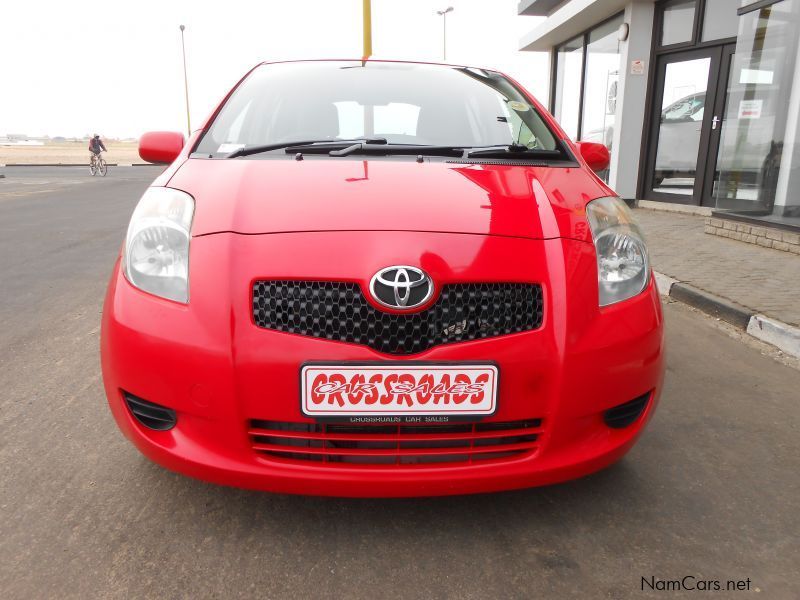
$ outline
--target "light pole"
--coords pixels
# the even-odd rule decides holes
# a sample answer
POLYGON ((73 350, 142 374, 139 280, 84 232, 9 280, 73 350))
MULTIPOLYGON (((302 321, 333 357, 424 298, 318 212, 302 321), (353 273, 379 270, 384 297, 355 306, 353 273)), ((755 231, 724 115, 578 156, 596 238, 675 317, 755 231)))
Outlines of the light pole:
POLYGON ((185 26, 181 24, 180 26, 183 57, 184 82, 185 84, 185 96, 187 119, 187 137, 191 137, 191 130, 190 117, 189 104, 188 81, 186 62, 184 35, 185 26))
POLYGON ((446 17, 447 13, 451 12, 455 9, 451 6, 441 11, 437 11, 437 15, 442 16, 443 18, 443 61, 446 61, 446 17))

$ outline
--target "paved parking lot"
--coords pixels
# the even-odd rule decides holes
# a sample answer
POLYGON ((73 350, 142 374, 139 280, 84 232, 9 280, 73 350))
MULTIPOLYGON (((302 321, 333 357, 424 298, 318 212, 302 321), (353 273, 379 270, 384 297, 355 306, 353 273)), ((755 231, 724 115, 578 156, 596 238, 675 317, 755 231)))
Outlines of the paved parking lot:
POLYGON ((4 598, 168 598, 305 597, 616 598, 641 597, 642 579, 750 580, 750 591, 768 598, 800 598, 800 519, 796 518, 800 493, 800 371, 780 363, 711 320, 675 303, 666 305, 669 362, 667 383, 659 412, 639 445, 619 464, 592 477, 552 487, 500 494, 439 499, 357 500, 278 496, 213 486, 167 472, 144 459, 119 433, 104 403, 98 357, 99 318, 105 285, 136 199, 159 170, 147 167, 110 169, 107 179, 93 179, 80 169, 6 169, 0 184, 0 447, 0 595, 4 598))
POLYGON ((640 209, 634 212, 641 226, 645 229, 654 269, 666 275, 737 303, 757 312, 794 326, 800 326, 800 256, 747 243, 704 234, 704 217, 652 210, 640 209))

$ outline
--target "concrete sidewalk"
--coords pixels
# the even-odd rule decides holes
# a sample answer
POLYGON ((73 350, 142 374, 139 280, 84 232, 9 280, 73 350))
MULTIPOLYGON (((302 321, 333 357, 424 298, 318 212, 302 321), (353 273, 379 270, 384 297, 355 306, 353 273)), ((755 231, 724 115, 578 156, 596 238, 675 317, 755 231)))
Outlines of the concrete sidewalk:
POLYGON ((800 256, 706 234, 702 217, 639 208, 634 212, 646 236, 654 270, 680 283, 672 288, 671 296, 694 305, 704 311, 740 326, 753 335, 795 354, 800 345, 800 256), (783 341, 770 338, 775 327, 782 330, 783 341))

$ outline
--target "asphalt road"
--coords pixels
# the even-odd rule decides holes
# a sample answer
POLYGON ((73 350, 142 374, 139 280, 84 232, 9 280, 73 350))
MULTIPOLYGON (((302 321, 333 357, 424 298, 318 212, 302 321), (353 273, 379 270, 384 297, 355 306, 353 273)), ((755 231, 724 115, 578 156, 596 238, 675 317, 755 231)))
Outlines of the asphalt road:
MULTIPOLYGON (((624 460, 602 473, 564 485, 500 494, 439 499, 357 500, 279 496, 219 487, 178 476, 147 462, 119 433, 107 409, 101 385, 98 352, 99 320, 105 285, 136 198, 158 172, 157 168, 111 168, 106 179, 93 179, 81 169, 6 169, 0 184, 0 596, 4 598, 164 598, 307 597, 612 598, 641 597, 642 578, 673 579, 750 580, 750 591, 766 598, 800 598, 800 518, 799 371, 777 361, 714 322, 678 304, 666 305, 670 368, 661 407, 644 438, 624 460)), ((746 593, 720 593, 711 596, 739 597, 746 593)), ((684 595, 654 592, 653 597, 684 595)))

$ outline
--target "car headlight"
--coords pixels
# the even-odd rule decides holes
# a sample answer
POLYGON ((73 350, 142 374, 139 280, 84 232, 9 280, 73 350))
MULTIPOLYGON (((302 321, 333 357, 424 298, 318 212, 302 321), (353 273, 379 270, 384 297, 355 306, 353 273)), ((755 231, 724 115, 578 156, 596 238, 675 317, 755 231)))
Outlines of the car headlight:
POLYGON ((603 197, 590 202, 586 208, 596 250, 598 271, 599 295, 599 306, 607 306, 632 297, 642 292, 649 282, 650 272, 648 253, 641 231, 636 224, 629 208, 621 199, 614 197, 603 197))
POLYGON ((190 231, 194 208, 194 199, 187 194, 171 188, 151 187, 143 195, 134 211, 128 228, 124 250, 124 270, 126 277, 131 284, 144 291, 165 298, 184 303, 188 303, 188 270, 190 231))

